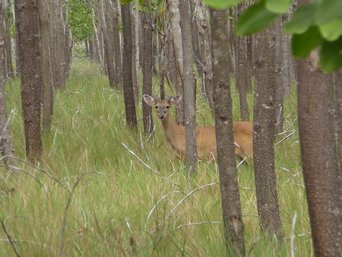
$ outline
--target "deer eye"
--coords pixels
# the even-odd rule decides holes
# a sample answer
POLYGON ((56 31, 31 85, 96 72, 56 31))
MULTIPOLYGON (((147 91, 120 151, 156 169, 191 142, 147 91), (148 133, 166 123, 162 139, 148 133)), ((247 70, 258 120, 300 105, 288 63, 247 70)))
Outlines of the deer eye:
POLYGON ((167 109, 169 109, 169 106, 166 106, 167 109))
POLYGON ((158 109, 158 106, 155 106, 156 109, 158 109))

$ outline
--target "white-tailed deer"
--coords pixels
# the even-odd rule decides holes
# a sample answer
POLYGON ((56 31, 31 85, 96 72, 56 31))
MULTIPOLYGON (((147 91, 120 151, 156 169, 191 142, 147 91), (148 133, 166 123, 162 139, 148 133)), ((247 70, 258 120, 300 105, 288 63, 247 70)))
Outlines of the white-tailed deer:
MULTIPOLYGON (((178 125, 168 112, 171 105, 176 105, 183 99, 180 95, 168 97, 167 99, 157 99, 144 93, 143 98, 146 104, 156 109, 158 117, 161 121, 167 139, 173 147, 179 157, 184 157, 186 153, 185 126, 181 125, 178 125)), ((233 130, 235 149, 235 154, 242 158, 253 159, 253 126, 252 122, 233 122, 233 130)), ((201 159, 211 159, 216 158, 216 136, 215 127, 196 127, 196 139, 198 158, 201 159)))

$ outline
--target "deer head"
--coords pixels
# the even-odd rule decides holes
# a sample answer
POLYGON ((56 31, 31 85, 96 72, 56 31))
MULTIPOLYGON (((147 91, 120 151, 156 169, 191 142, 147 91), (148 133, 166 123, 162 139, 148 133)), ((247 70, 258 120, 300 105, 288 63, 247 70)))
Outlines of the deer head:
POLYGON ((158 99, 152 96, 145 94, 144 93, 143 98, 145 103, 150 106, 156 109, 157 113, 159 119, 163 120, 167 117, 169 108, 172 105, 176 105, 182 100, 182 96, 180 95, 167 97, 166 99, 162 99, 158 98, 158 99))

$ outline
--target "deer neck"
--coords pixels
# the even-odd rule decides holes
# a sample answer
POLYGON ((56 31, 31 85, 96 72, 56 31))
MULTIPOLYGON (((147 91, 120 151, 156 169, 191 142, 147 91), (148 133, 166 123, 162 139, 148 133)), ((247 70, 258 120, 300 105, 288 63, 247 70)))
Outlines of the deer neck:
POLYGON ((171 114, 168 114, 164 120, 162 120, 162 124, 164 131, 165 134, 168 140, 173 144, 179 135, 179 132, 181 132, 181 130, 184 130, 184 127, 180 125, 177 124, 175 120, 171 117, 171 114))

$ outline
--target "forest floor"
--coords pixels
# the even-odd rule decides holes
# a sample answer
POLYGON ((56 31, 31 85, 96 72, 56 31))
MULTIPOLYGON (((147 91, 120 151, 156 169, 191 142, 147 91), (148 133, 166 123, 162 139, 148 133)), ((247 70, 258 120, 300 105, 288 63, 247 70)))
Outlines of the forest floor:
MULTIPOLYGON (((52 133, 43 136, 44 158, 38 167, 33 167, 25 161, 22 117, 21 113, 19 80, 12 81, 7 88, 7 102, 11 131, 18 160, 17 164, 21 171, 8 178, 3 166, 0 171, 0 217, 8 234, 0 227, 0 256, 15 256, 14 248, 22 256, 143 256, 172 257, 176 256, 211 257, 227 256, 224 241, 218 173, 216 162, 201 162, 196 176, 189 177, 183 162, 177 159, 164 137, 161 126, 157 120, 155 132, 150 139, 141 132, 141 100, 137 107, 140 126, 138 131, 131 131, 126 128, 122 92, 111 89, 106 79, 94 64, 84 61, 74 63, 71 75, 65 90, 58 90, 55 97, 52 133), (7 237, 11 237, 12 245, 7 237)), ((313 256, 309 221, 299 154, 295 89, 285 99, 285 132, 277 137, 276 152, 276 172, 284 239, 279 241, 267 238, 260 231, 257 214, 253 168, 244 164, 240 165, 238 171, 245 234, 246 252, 251 256, 296 256, 300 257, 313 256)), ((197 120, 200 125, 212 124, 209 108, 202 96, 197 95, 197 120)), ((239 120, 238 96, 233 89, 234 119, 239 120)))

